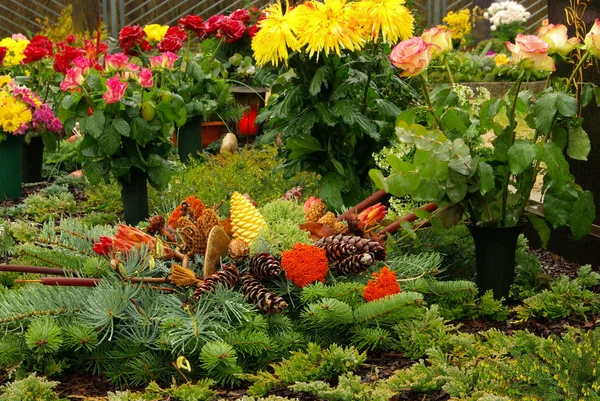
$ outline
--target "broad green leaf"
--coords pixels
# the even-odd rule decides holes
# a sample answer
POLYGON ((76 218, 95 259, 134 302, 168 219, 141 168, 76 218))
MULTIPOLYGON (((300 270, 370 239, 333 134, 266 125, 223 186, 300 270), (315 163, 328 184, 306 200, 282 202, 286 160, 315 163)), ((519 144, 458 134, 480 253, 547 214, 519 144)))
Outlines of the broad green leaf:
POLYGON ((131 121, 131 138, 136 141, 139 145, 144 146, 151 141, 153 136, 152 129, 149 123, 142 118, 138 117, 131 121))
POLYGON ((149 182, 153 187, 160 188, 165 188, 168 184, 171 178, 174 173, 174 164, 168 161, 163 159, 157 155, 150 155, 147 161, 147 170, 148 174, 149 182))
POLYGON ((415 191, 414 189, 411 194, 412 199, 419 202, 428 202, 437 201, 441 200, 445 193, 445 190, 438 180, 433 179, 426 181, 422 179, 421 184, 415 191))
POLYGON ((130 136, 130 127, 128 123, 123 119, 119 118, 115 118, 112 122, 113 127, 119 134, 123 136, 128 137, 130 136))
POLYGON ((570 227, 575 239, 580 239, 589 233, 591 229, 593 221, 595 220, 596 215, 595 211, 596 207, 593 200, 593 194, 589 191, 585 191, 580 193, 578 198, 573 207, 570 222, 570 227))
POLYGON ((452 147, 451 156, 448 164, 449 168, 460 173, 461 174, 466 176, 470 176, 471 169, 470 165, 472 161, 469 148, 464 142, 461 138, 456 138, 452 143, 452 147))
POLYGON ((370 169, 369 172, 369 176, 377 188, 382 189, 387 193, 389 193, 389 189, 386 182, 385 177, 381 171, 376 169, 370 169))
POLYGON ((158 116, 163 123, 167 123, 176 121, 178 119, 178 115, 175 110, 172 104, 164 101, 159 103, 156 107, 156 112, 158 116))
POLYGON ((567 153, 570 158, 577 160, 587 160, 587 157, 591 149, 590 139, 584 129, 580 125, 575 127, 569 127, 568 136, 568 146, 567 153))
POLYGON ((81 94, 79 93, 68 93, 63 99, 61 103, 61 106, 65 109, 69 109, 74 105, 78 104, 81 98, 81 94))
POLYGON ((457 98, 453 91, 452 91, 450 87, 443 85, 437 85, 431 92, 431 98, 433 105, 435 109, 446 108, 455 106, 457 103, 457 98))
POLYGON ((485 195, 488 192, 495 187, 495 181, 493 172, 493 168, 488 164, 484 162, 480 162, 478 168, 479 178, 480 180, 479 191, 481 195, 485 195))
POLYGON ((409 237, 410 238, 416 241, 418 238, 416 233, 411 222, 405 220, 400 223, 400 226, 404 229, 406 233, 409 237))
POLYGON ((96 139, 90 136, 85 136, 79 145, 79 152, 85 157, 90 159, 102 157, 102 153, 99 147, 96 139))
POLYGON ((403 197, 409 194, 418 188, 420 184, 420 178, 417 173, 413 172, 407 172, 403 173, 395 173, 390 175, 386 180, 389 191, 392 195, 399 197, 403 197))
POLYGON ((343 176, 345 176, 345 171, 343 165, 336 159, 332 157, 330 159, 332 163, 338 172, 343 176))
POLYGON ((486 101, 481 105, 479 114, 480 120, 480 125, 481 129, 486 130, 490 128, 494 118, 497 115, 502 104, 502 101, 499 99, 493 99, 486 101))
POLYGON ((416 209, 412 212, 420 219, 429 219, 432 215, 431 213, 421 209, 416 209))
POLYGON ((91 185, 96 185, 100 183, 102 179, 104 174, 102 166, 99 162, 95 162, 88 160, 83 163, 83 170, 88 180, 91 185))
POLYGON ((593 90, 595 86, 595 84, 591 83, 587 83, 583 84, 581 92, 581 107, 585 107, 590 104, 592 100, 594 95, 593 90))
POLYGON ((545 143, 543 147, 543 159, 551 179, 558 186, 563 186, 568 182, 570 174, 569 170, 569 166, 561 150, 557 146, 552 143, 545 143))
POLYGON ((401 111, 395 104, 384 99, 378 98, 380 99, 375 99, 375 103, 377 112, 388 120, 395 119, 400 115, 401 111))
POLYGON ((375 124, 368 118, 363 115, 359 113, 355 115, 356 124, 362 129, 365 134, 378 141, 380 140, 380 135, 375 124))
POLYGON ((332 113, 337 117, 339 117, 349 124, 355 124, 355 114, 359 112, 359 110, 355 103, 349 100, 345 99, 334 102, 332 108, 332 113))
POLYGON ((433 216, 430 220, 431 226, 434 233, 439 234, 443 234, 444 232, 444 226, 441 220, 438 216, 433 216))
POLYGON ((546 193, 544 197, 543 210, 547 221, 551 223, 554 228, 561 227, 569 223, 574 204, 578 199, 578 194, 576 190, 570 186, 565 186, 561 187, 557 185, 553 185, 546 193))
POLYGON ((322 188, 319 191, 319 196, 326 204, 330 209, 335 210, 340 210, 343 205, 343 200, 341 195, 342 191, 345 186, 345 179, 340 175, 336 173, 329 173, 321 179, 322 188))
POLYGON ((534 214, 530 213, 527 215, 532 224, 539 236, 541 241, 542 248, 546 249, 548 242, 550 238, 551 232, 550 228, 544 219, 539 217, 534 214))
POLYGON ((577 100, 573 97, 564 92, 556 92, 557 97, 556 102, 556 107, 559 114, 565 117, 573 117, 577 114, 579 110, 579 106, 577 100))
POLYGON ((510 170, 512 174, 519 174, 529 168, 537 154, 537 147, 534 143, 527 140, 517 139, 508 151, 508 159, 510 170))
POLYGON ((387 160, 390 165, 394 171, 395 172, 404 172, 415 171, 415 166, 411 163, 405 161, 398 157, 397 155, 393 154, 389 154, 387 158, 387 160))
POLYGON ((501 134, 496 137, 493 141, 494 149, 494 156, 500 161, 504 162, 508 162, 508 151, 511 145, 511 132, 510 127, 506 127, 501 134))
POLYGON ((338 122, 338 120, 329 108, 326 103, 319 102, 314 105, 315 111, 316 109, 316 114, 320 122, 331 127, 335 126, 338 122))
POLYGON ((417 170, 418 170, 421 177, 425 180, 431 179, 435 177, 440 168, 442 168, 441 163, 438 159, 433 156, 432 152, 428 151, 421 150, 417 150, 414 156, 413 161, 417 170))
POLYGON ((103 133, 99 136, 97 140, 100 148, 105 155, 110 156, 114 154, 119 150, 121 143, 121 135, 111 126, 107 126, 103 133))
POLYGON ((538 97, 534 104, 534 112, 536 116, 536 130, 545 135, 549 133, 555 116, 557 112, 557 94, 554 92, 547 92, 538 97))
POLYGON ((285 143, 286 147, 291 150, 289 157, 291 159, 297 159, 307 154, 323 150, 318 140, 311 136, 303 134, 291 137, 285 143))
POLYGON ((402 121, 409 125, 414 124, 416 119, 416 108, 411 108, 409 109, 404 111, 399 114, 396 120, 396 127, 400 121, 402 121))
POLYGON ((449 108, 442 116, 442 122, 446 130, 451 131, 456 131, 456 133, 461 135, 465 133, 468 127, 467 124, 469 124, 469 117, 467 113, 463 110, 458 109, 454 108, 449 108))
POLYGON ((85 82, 91 90, 95 92, 99 92, 103 91, 103 86, 102 82, 98 76, 94 74, 90 74, 85 80, 85 82))
POLYGON ((551 139, 552 137, 552 142, 559 148, 563 151, 566 147, 568 142, 568 133, 566 129, 562 127, 555 125, 553 128, 552 134, 551 139))
POLYGON ((116 159, 112 161, 111 166, 111 170, 113 174, 115 177, 119 177, 124 175, 128 173, 130 168, 131 168, 131 162, 129 158, 125 157, 121 157, 116 159))
POLYGON ((465 197, 467 193, 467 177, 453 170, 449 170, 448 178, 446 181, 446 192, 449 198, 452 202, 457 203, 461 202, 465 197))
POLYGON ((325 78, 326 72, 326 66, 322 66, 316 70, 314 75, 311 80, 309 88, 309 92, 312 96, 316 96, 321 90, 321 86, 327 82, 325 78))
POLYGON ((96 139, 101 136, 104 130, 105 118, 104 113, 97 111, 86 119, 86 124, 87 132, 96 139))

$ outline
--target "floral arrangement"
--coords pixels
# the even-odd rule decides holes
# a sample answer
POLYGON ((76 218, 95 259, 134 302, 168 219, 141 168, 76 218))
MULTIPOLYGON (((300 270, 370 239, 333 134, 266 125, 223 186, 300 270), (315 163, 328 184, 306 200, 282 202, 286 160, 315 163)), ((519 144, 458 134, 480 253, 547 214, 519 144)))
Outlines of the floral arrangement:
POLYGON ((62 132, 62 125, 60 121, 54 114, 51 107, 47 103, 43 103, 41 99, 37 95, 27 88, 18 86, 9 76, 0 76, 0 142, 6 139, 6 134, 19 135, 24 135, 30 132, 42 134, 47 133, 56 134, 62 132))
POLYGON ((521 24, 525 23, 530 18, 531 14, 527 11, 525 7, 513 0, 507 0, 491 4, 484 14, 484 18, 490 22, 490 30, 492 31, 492 35, 504 40, 513 40, 518 33, 522 31, 521 24))
MULTIPOLYGON (((396 133, 400 141, 413 147, 414 153, 402 161, 390 155, 389 161, 393 172, 387 177, 375 169, 370 173, 377 186, 399 197, 409 194, 417 201, 435 201, 438 206, 459 204, 468 216, 470 223, 504 227, 519 225, 526 212, 532 189, 539 174, 544 176, 543 204, 546 220, 556 228, 569 223, 575 237, 579 238, 588 232, 595 217, 595 208, 591 193, 584 190, 573 181, 565 154, 575 160, 586 160, 590 149, 590 141, 582 126, 580 110, 592 100, 577 99, 575 92, 575 78, 588 59, 600 55, 600 20, 596 20, 586 37, 582 47, 583 55, 568 79, 549 79, 547 89, 534 97, 530 91, 520 91, 522 83, 535 71, 546 71, 552 73, 555 69, 555 62, 579 46, 576 39, 568 37, 566 27, 559 25, 541 29, 538 35, 518 35, 514 43, 506 43, 511 55, 510 66, 519 72, 519 76, 508 97, 483 101, 478 115, 470 115, 470 104, 461 106, 450 88, 439 87, 430 93, 425 77, 431 60, 430 49, 434 45, 421 36, 399 44, 394 48, 390 57, 393 64, 404 71, 403 75, 417 77, 423 84, 423 94, 428 122, 427 127, 415 123, 416 111, 407 112, 397 120, 396 133), (475 139, 491 130, 496 134, 491 152, 480 152, 475 139), (530 133, 517 135, 517 117, 518 112, 531 129, 530 133), (494 118, 505 109, 508 123, 501 124, 494 118)), ((544 242, 548 239, 550 231, 545 222, 535 216, 528 215, 544 242)))
POLYGON ((452 32, 452 39, 460 42, 464 38, 472 32, 471 14, 469 9, 464 9, 457 12, 451 11, 447 13, 443 20, 446 25, 448 30, 452 32))

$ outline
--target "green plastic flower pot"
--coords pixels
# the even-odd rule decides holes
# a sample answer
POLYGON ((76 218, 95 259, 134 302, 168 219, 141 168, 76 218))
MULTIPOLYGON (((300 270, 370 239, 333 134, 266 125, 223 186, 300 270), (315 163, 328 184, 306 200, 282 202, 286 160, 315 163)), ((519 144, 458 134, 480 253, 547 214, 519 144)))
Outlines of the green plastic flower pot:
POLYGON ((202 121, 202 116, 195 116, 183 126, 179 129, 179 133, 176 144, 178 148, 178 151, 181 161, 185 163, 192 158, 197 158, 202 151, 202 129, 201 125, 202 121))
POLYGON ((22 157, 23 135, 14 135, 8 134, 6 139, 0 142, 0 201, 17 198, 21 197, 21 190, 22 178, 21 169, 22 157))
POLYGON ((148 202, 147 173, 136 168, 132 167, 129 174, 119 180, 122 186, 121 191, 121 195, 123 206, 125 222, 129 225, 135 226, 140 222, 145 220, 149 217, 148 202))
POLYGON ((22 165, 22 183, 34 183, 43 181, 42 173, 44 145, 42 137, 32 137, 30 143, 23 142, 22 165))

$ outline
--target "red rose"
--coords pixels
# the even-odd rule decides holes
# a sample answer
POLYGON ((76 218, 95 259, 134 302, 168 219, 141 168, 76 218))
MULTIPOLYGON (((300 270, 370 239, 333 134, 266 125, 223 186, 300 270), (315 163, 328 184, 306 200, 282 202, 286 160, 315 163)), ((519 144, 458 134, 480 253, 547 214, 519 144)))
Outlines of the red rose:
POLYGON ((204 33, 204 23, 202 18, 196 15, 188 15, 185 17, 178 20, 179 25, 185 29, 195 32, 198 36, 202 36, 204 33))
POLYGON ((226 38, 226 42, 229 43, 235 42, 243 36, 246 30, 245 24, 239 20, 235 20, 228 18, 223 21, 219 30, 219 34, 217 34, 217 37, 221 37, 223 34, 226 38))
POLYGON ((210 34, 216 32, 221 26, 221 25, 226 18, 223 14, 218 14, 211 17, 205 22, 204 26, 205 34, 210 34))
POLYGON ((23 64, 26 64, 40 60, 48 54, 46 50, 46 49, 40 47, 28 45, 24 51, 23 53, 25 57, 22 61, 23 64))
POLYGON ((92 67, 97 69, 102 70, 101 66, 98 65, 97 61, 100 55, 106 54, 108 50, 108 46, 102 42, 98 42, 94 40, 85 40, 84 45, 85 55, 87 59, 92 60, 97 64, 92 67))
POLYGON ((145 33, 140 25, 125 26, 120 32, 119 37, 119 43, 125 54, 130 54, 133 49, 137 46, 142 46, 145 39, 145 33))
POLYGON ((65 39, 68 44, 70 45, 74 44, 77 40, 77 37, 75 35, 71 34, 69 34, 65 39))
POLYGON ((170 36, 174 36, 180 39, 180 40, 184 42, 188 40, 188 35, 186 31, 182 28, 178 26, 173 26, 168 29, 166 33, 165 38, 170 36))
POLYGON ((248 27, 248 34, 251 39, 257 34, 260 29, 259 24, 262 20, 266 19, 266 15, 264 13, 260 15, 260 16, 256 22, 256 24, 252 26, 248 27))
POLYGON ((7 52, 7 48, 5 47, 0 46, 0 65, 2 64, 7 52))
POLYGON ((244 9, 239 9, 232 12, 228 17, 234 20, 237 20, 245 22, 250 20, 250 14, 248 10, 244 9))
POLYGON ((78 57, 85 55, 85 50, 77 48, 66 45, 63 45, 59 47, 62 50, 56 54, 53 65, 54 70, 62 73, 66 73, 71 66, 72 60, 78 57))
POLYGON ((53 48, 53 43, 48 37, 39 35, 34 37, 33 37, 28 45, 33 46, 39 47, 45 50, 49 56, 54 55, 53 48))
POLYGON ((157 47, 160 52, 176 52, 180 50, 184 45, 184 41, 178 37, 174 35, 170 36, 166 36, 161 42, 159 42, 157 47))

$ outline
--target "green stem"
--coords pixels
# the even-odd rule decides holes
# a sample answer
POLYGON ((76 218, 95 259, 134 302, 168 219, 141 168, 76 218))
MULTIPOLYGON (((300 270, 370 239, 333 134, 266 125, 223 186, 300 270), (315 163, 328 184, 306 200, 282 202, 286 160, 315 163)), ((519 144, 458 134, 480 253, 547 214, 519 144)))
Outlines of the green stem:
MULTIPOLYGON (((523 78, 523 74, 521 74, 518 79, 511 108, 508 113, 509 122, 511 131, 511 137, 509 145, 509 149, 514 144, 516 136, 516 125, 515 112, 519 93, 523 78)), ((502 199, 502 221, 501 223, 503 227, 506 227, 506 214, 507 208, 508 190, 510 174, 510 170, 507 164, 506 171, 504 177, 502 199)))
MULTIPOLYGON (((372 68, 369 68, 366 85, 364 90, 362 106, 362 111, 363 113, 367 110, 368 106, 368 93, 372 79, 372 68)), ((373 46, 372 52, 372 56, 373 58, 376 54, 378 49, 378 43, 374 43, 373 46)))
POLYGON ((449 78, 451 85, 453 86, 455 82, 454 81, 453 75, 449 64, 446 58, 444 58, 444 64, 446 68, 449 78))
POLYGON ((590 53, 586 52, 581 58, 578 64, 577 64, 568 80, 566 85, 566 89, 568 90, 574 79, 579 70, 583 65, 587 59, 590 53))
POLYGON ((422 73, 419 77, 422 85, 423 91, 424 96, 428 107, 428 109, 432 115, 434 120, 436 124, 439 129, 443 130, 443 126, 441 122, 436 114, 431 101, 429 94, 429 90, 427 82, 422 73))

